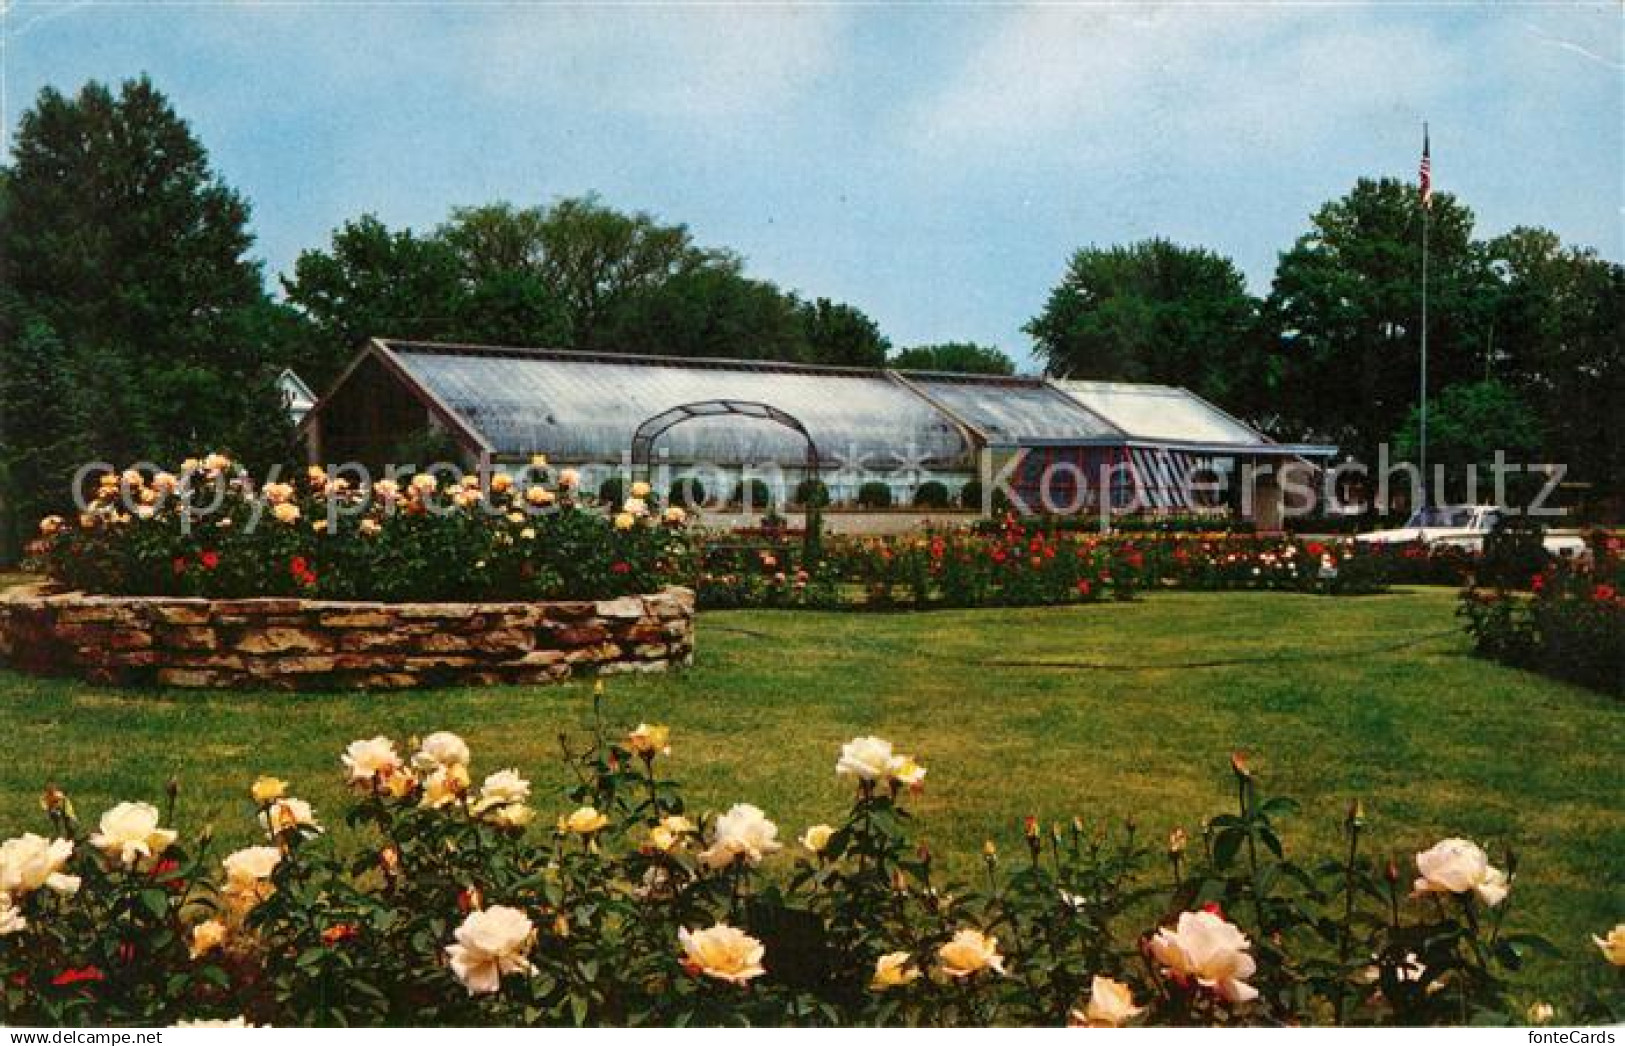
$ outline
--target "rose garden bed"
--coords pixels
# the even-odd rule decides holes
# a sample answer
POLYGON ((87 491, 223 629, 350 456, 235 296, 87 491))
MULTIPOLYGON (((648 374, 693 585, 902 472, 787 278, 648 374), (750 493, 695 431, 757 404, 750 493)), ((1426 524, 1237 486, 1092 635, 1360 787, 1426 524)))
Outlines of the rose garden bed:
POLYGON ((583 672, 659 671, 690 660, 694 595, 687 588, 669 587, 653 594, 575 601, 390 603, 288 598, 224 599, 92 595, 40 586, 0 593, 0 660, 29 671, 76 675, 101 683, 152 683, 182 687, 320 688, 391 688, 430 684, 547 683, 583 672))

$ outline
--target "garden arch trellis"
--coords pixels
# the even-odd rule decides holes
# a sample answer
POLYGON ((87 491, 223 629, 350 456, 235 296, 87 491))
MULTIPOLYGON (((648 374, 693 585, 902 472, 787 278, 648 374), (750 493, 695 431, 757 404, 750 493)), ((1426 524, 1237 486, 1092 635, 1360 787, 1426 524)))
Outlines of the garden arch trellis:
POLYGON ((630 466, 633 479, 648 480, 654 443, 662 435, 677 425, 694 419, 732 416, 771 421, 799 433, 806 440, 806 465, 809 478, 817 478, 819 470, 819 458, 816 443, 802 422, 791 414, 766 403, 736 400, 708 400, 679 405, 644 420, 634 432, 631 448, 630 466))

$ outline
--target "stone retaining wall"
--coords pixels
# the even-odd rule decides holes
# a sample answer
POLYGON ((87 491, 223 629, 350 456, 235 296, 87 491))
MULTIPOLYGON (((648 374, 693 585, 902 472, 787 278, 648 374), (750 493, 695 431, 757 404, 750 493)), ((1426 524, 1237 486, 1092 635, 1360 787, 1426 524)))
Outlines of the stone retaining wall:
POLYGON ((0 661, 25 671, 75 675, 97 682, 195 687, 297 689, 410 687, 424 685, 553 682, 580 672, 659 671, 691 659, 694 592, 675 586, 656 594, 595 601, 515 603, 440 603, 402 604, 269 598, 237 600, 190 598, 94 596, 39 586, 0 593, 0 661))

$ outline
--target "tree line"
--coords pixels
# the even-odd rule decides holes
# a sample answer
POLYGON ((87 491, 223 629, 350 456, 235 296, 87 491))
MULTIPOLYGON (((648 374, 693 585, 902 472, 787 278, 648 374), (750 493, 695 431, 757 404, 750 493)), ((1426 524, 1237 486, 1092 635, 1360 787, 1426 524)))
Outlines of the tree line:
MULTIPOLYGON (((859 307, 786 290, 749 274, 738 253, 697 243, 688 228, 586 196, 531 207, 502 202, 453 209, 434 229, 391 228, 370 214, 348 221, 272 280, 251 256, 250 205, 211 168, 205 148, 163 95, 145 77, 111 88, 93 81, 71 96, 47 87, 21 116, 0 187, 0 557, 13 553, 37 516, 64 506, 73 470, 84 461, 176 460, 203 447, 228 447, 250 465, 290 458, 292 435, 275 379, 288 366, 321 391, 367 336, 1006 374, 1015 366, 1001 349, 963 341, 898 349, 859 307)), ((1414 424, 1421 211, 1414 185, 1369 179, 1315 213, 1305 234, 1282 254, 1268 295, 1254 296, 1233 261, 1211 251, 1159 240, 1078 250, 1027 331, 1048 372, 1075 377, 1184 384, 1280 437, 1323 439, 1365 456, 1382 440, 1405 442, 1414 424)), ((1471 211, 1447 194, 1436 194, 1430 216, 1434 459, 1480 453, 1488 435, 1569 464, 1580 477, 1613 489, 1623 463, 1609 412, 1625 399, 1620 330, 1625 284, 1623 267, 1532 227, 1477 241, 1471 211)))

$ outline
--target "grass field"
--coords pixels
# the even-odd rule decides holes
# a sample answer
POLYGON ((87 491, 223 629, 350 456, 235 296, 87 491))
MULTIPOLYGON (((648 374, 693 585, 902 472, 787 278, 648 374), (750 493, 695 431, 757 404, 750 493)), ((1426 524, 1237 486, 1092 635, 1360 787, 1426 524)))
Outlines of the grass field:
MULTIPOLYGON (((618 724, 662 720, 675 729, 673 769, 698 807, 716 809, 744 799, 761 805, 788 836, 841 812, 848 790, 832 773, 839 743, 861 732, 887 736, 930 768, 926 792, 915 804, 933 850, 967 859, 989 834, 1016 845, 1022 816, 1134 819, 1155 837, 1229 806, 1231 749, 1251 751, 1268 790, 1302 799, 1305 813, 1287 825, 1288 847, 1328 854, 1351 796, 1365 799, 1373 840, 1404 857, 1454 833, 1521 853, 1515 922, 1554 938, 1565 957, 1537 968, 1539 990, 1559 1000, 1575 981, 1573 964, 1599 962, 1588 938, 1625 917, 1625 776, 1619 772, 1625 709, 1611 699, 1472 658, 1453 617, 1453 592, 1417 589, 1348 600, 1280 594, 1161 593, 1129 605, 892 615, 737 612, 702 615, 696 667, 678 676, 612 680, 606 708, 618 724), (1110 667, 1035 666, 1058 659, 1110 667)), ((559 731, 580 731, 591 713, 587 685, 363 695, 304 695, 121 691, 0 671, 5 757, 0 763, 0 832, 39 828, 38 793, 48 780, 68 788, 87 818, 119 798, 161 799, 164 780, 174 774, 184 787, 179 820, 193 826, 212 821, 228 844, 250 838, 247 785, 258 772, 274 772, 339 821, 338 751, 353 737, 455 729, 472 743, 476 774, 516 765, 541 785, 563 783, 554 759, 559 731)), ((544 816, 563 807, 539 787, 544 816)))

